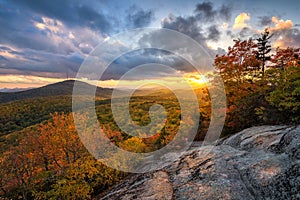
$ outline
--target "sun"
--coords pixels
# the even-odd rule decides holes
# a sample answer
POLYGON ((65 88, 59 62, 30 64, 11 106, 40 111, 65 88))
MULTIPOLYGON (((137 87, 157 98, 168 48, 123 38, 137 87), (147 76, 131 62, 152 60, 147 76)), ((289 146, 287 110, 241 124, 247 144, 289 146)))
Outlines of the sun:
POLYGON ((206 85, 208 83, 208 79, 203 75, 195 74, 189 74, 187 78, 190 83, 193 87, 198 87, 206 85))
POLYGON ((195 83, 200 84, 198 85, 206 84, 208 81, 206 77, 202 75, 200 75, 200 76, 196 78, 192 78, 192 81, 195 83))

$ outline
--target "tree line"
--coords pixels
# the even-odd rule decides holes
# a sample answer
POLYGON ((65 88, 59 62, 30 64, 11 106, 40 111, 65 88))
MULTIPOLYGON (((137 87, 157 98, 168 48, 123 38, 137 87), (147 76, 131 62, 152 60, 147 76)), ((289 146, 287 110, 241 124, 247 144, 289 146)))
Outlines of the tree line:
POLYGON ((255 40, 251 38, 244 40, 234 40, 234 45, 228 48, 227 54, 221 55, 217 55, 215 59, 215 66, 223 79, 225 87, 227 100, 227 112, 223 135, 236 132, 245 128, 256 125, 267 124, 285 124, 300 123, 299 115, 300 111, 300 53, 299 48, 292 48, 292 47, 272 49, 270 39, 273 37, 267 29, 255 40))

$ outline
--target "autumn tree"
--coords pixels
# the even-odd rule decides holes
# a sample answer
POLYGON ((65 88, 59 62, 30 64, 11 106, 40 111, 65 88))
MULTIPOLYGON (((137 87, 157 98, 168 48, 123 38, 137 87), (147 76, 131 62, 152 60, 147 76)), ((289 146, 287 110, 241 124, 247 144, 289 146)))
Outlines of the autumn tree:
POLYGON ((215 66, 219 71, 221 75, 225 82, 234 82, 235 84, 239 84, 254 78, 259 67, 259 63, 256 58, 257 52, 256 47, 257 49, 257 45, 251 38, 243 41, 239 40, 234 40, 234 45, 228 48, 227 54, 221 56, 217 55, 215 59, 215 66))
POLYGON ((257 48, 258 46, 251 38, 243 41, 239 40, 234 40, 234 45, 228 48, 228 52, 224 55, 215 57, 215 66, 219 71, 223 79, 225 86, 227 101, 226 119, 224 131, 230 133, 235 132, 259 123, 259 120, 255 112, 256 109, 266 104, 265 96, 270 86, 262 79, 260 78, 259 73, 261 61, 257 57, 258 52, 257 48))
POLYGON ((279 68, 283 70, 284 72, 284 69, 291 66, 298 67, 300 66, 300 48, 294 48, 290 47, 284 48, 278 48, 280 47, 276 48, 275 54, 273 56, 271 60, 274 65, 275 68, 279 68))
POLYGON ((17 146, 11 148, 5 152, 0 161, 0 171, 4 174, 0 176, 2 193, 11 199, 16 199, 20 196, 24 199, 90 199, 92 194, 96 194, 120 180, 125 174, 117 171, 97 162, 87 151, 81 142, 74 125, 72 114, 63 114, 54 113, 51 120, 25 131, 17 146))
POLYGON ((271 48, 270 41, 269 41, 272 36, 269 31, 268 29, 265 29, 263 33, 261 33, 261 36, 257 39, 258 51, 256 57, 256 58, 262 62, 262 73, 264 77, 265 67, 266 61, 267 61, 271 60, 271 56, 269 54, 271 50, 271 48))
POLYGON ((227 112, 225 124, 223 131, 228 133, 232 133, 254 125, 269 124, 282 124, 299 123, 300 101, 300 76, 299 72, 300 60, 300 48, 277 48, 271 58, 271 49, 270 40, 272 36, 267 28, 257 40, 255 45, 251 39, 245 41, 235 40, 233 46, 228 48, 227 54, 221 56, 217 55, 215 59, 215 66, 224 80, 227 100, 227 112), (270 65, 266 69, 266 62, 271 61, 270 65), (257 70, 262 71, 262 73, 256 74, 257 70), (264 76, 259 76, 261 74, 264 76))
POLYGON ((253 44, 251 39, 244 41, 236 40, 234 46, 228 48, 228 53, 222 56, 217 56, 215 60, 215 66, 219 71, 224 81, 227 99, 227 115, 224 130, 230 133, 235 132, 254 125, 267 124, 294 123, 299 122, 300 96, 299 89, 299 80, 300 52, 300 48, 277 48, 271 58, 270 54, 271 50, 270 39, 272 36, 268 30, 266 29, 257 40, 257 44, 253 44), (263 79, 256 75, 257 70, 262 70, 263 79), (266 69, 266 61, 271 61, 270 66, 266 69))

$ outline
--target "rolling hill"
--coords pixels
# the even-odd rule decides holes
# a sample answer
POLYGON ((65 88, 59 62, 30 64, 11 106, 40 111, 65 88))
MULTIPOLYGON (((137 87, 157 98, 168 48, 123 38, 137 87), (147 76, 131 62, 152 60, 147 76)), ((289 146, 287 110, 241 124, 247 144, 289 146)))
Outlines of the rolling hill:
MULTIPOLYGON (((73 86, 75 82, 74 80, 67 80, 65 81, 56 83, 44 86, 39 88, 31 89, 25 91, 13 92, 0 92, 0 102, 1 104, 13 101, 35 98, 44 97, 63 96, 68 95, 72 95, 73 90, 73 86)), ((114 89, 108 88, 97 87, 96 97, 104 99, 105 98, 110 98, 110 97, 113 90, 114 89)), ((85 91, 91 90, 94 86, 91 85, 83 82, 78 81, 78 84, 80 91, 84 92, 85 91)))
MULTIPOLYGON (((56 112, 63 113, 68 113, 72 112, 72 98, 73 86, 75 82, 74 80, 69 80, 52 84, 38 88, 26 90, 27 91, 14 92, 0 93, 0 135, 6 135, 15 131, 19 131, 25 128, 42 122, 51 118, 50 114, 56 112)), ((133 95, 142 102, 143 96, 154 96, 164 98, 168 97, 174 93, 172 91, 164 89, 153 90, 147 89, 139 90, 138 88, 133 95)), ((95 97, 96 95, 96 106, 109 103, 113 90, 114 89, 97 87, 95 97)), ((77 83, 80 94, 85 94, 96 87, 86 83, 78 81, 77 83)), ((124 90, 120 91, 120 98, 126 96, 126 91, 124 90)), ((178 91, 182 93, 186 91, 178 91)))
MULTIPOLYGON (((58 112, 61 113, 61 112, 68 113, 72 111, 72 98, 73 86, 75 82, 74 80, 68 80, 66 81, 60 82, 38 88, 26 90, 27 91, 14 92, 0 93, 0 136, 8 134, 13 132, 22 130, 22 129, 42 122, 51 118, 50 113, 58 112)), ((97 87, 96 94, 96 98, 101 105, 101 99, 110 99, 113 89, 97 87)), ((82 94, 84 94, 95 87, 83 82, 78 82, 79 89, 82 94)))

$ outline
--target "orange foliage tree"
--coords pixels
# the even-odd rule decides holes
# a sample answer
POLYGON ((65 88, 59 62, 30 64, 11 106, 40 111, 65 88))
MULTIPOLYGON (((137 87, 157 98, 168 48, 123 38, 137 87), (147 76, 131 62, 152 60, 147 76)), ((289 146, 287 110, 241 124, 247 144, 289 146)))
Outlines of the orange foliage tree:
POLYGON ((292 66, 295 67, 299 67, 300 65, 300 48, 296 48, 288 47, 284 49, 278 47, 277 49, 276 47, 275 53, 273 56, 271 61, 274 63, 274 67, 279 68, 283 70, 288 67, 292 66))
POLYGON ((221 56, 217 55, 215 59, 215 66, 223 79, 225 86, 227 101, 227 112, 224 132, 231 132, 239 130, 251 125, 252 124, 257 122, 254 110, 265 102, 262 92, 267 88, 261 87, 265 83, 262 83, 262 74, 260 71, 261 61, 257 59, 258 46, 251 38, 243 41, 239 40, 234 40, 234 45, 228 48, 228 52, 224 55, 221 56))
POLYGON ((9 198, 36 199, 90 199, 92 194, 102 191, 121 179, 125 174, 112 169, 96 161, 87 151, 81 142, 74 125, 72 114, 62 114, 54 113, 51 120, 35 127, 25 133, 24 137, 20 140, 18 145, 5 152, 0 162, 1 178, 1 189, 3 194, 9 198))

